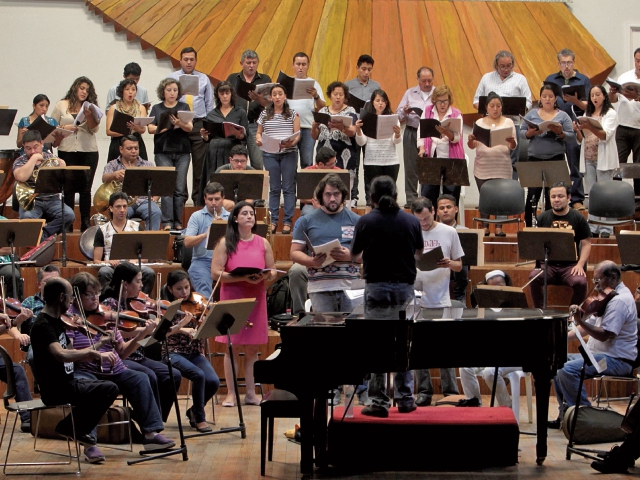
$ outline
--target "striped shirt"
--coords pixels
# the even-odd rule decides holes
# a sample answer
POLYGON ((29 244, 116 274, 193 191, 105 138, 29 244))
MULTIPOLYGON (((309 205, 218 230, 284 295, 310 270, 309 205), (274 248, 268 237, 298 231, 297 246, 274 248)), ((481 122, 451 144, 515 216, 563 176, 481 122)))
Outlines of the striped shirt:
MULTIPOLYGON (((265 108, 261 113, 257 123, 263 127, 263 133, 272 138, 283 140, 290 136, 294 133, 293 129, 294 119, 298 115, 294 110, 290 110, 291 114, 288 119, 278 112, 269 120, 265 120, 268 111, 265 108)), ((280 153, 292 152, 297 151, 297 146, 295 146, 290 148, 282 149, 280 153)))
MULTIPOLYGON (((480 179, 484 180, 500 178, 507 179, 512 178, 512 169, 509 146, 505 144, 495 146, 490 148, 477 141, 476 154, 474 165, 474 176, 480 179)), ((504 117, 504 123, 497 125, 489 124, 485 123, 481 117, 476 122, 480 127, 494 129, 510 126, 512 130, 512 135, 517 143, 517 135, 515 126, 510 118, 504 117)))
POLYGON ((501 96, 508 97, 525 97, 527 111, 532 107, 532 95, 526 79, 522 74, 512 72, 506 79, 502 80, 499 73, 495 70, 485 74, 480 81, 473 99, 474 104, 478 103, 480 96, 487 96, 490 92, 494 92, 501 96))

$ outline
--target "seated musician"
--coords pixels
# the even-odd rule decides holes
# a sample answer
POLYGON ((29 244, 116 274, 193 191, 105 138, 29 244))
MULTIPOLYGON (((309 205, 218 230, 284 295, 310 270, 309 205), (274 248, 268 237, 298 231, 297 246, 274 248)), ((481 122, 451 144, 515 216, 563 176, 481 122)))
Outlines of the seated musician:
MULTIPOLYGON (((134 411, 133 415, 144 436, 143 444, 146 451, 161 450, 173 447, 175 442, 158 433, 164 429, 162 418, 148 376, 142 372, 128 369, 123 362, 138 346, 137 342, 152 332, 155 327, 155 322, 147 320, 146 328, 141 328, 126 343, 118 329, 110 330, 107 336, 98 331, 95 336, 82 327, 78 328, 66 326, 66 334, 69 339, 71 348, 75 350, 91 349, 95 345, 102 358, 99 363, 91 360, 77 361, 75 365, 78 370, 90 373, 98 379, 111 381, 117 385, 119 390, 128 400, 134 411), (102 342, 103 337, 106 341, 102 342)), ((71 285, 79 291, 82 308, 87 316, 98 312, 101 287, 99 281, 86 271, 75 275, 71 280, 71 285)), ((68 311, 70 316, 81 314, 77 304, 72 304, 68 311)), ((77 325, 83 325, 81 318, 73 318, 77 325)))
MULTIPOLYGON (((97 441, 92 432, 120 392, 114 382, 75 377, 74 362, 111 360, 112 354, 102 354, 92 348, 77 350, 69 349, 69 340, 65 333, 65 325, 60 317, 68 310, 72 298, 72 288, 68 281, 62 278, 50 278, 46 283, 43 290, 43 298, 46 304, 37 319, 31 331, 31 338, 34 356, 34 376, 40 388, 41 399, 45 405, 59 405, 69 403, 73 405, 73 424, 70 415, 59 422, 55 430, 57 434, 67 438, 73 438, 75 427, 75 435, 79 442, 83 443, 85 456, 90 461, 103 456, 95 445, 97 441)), ((103 338, 96 345, 98 349, 111 339, 103 338)))
MULTIPOLYGON (((46 166, 66 166, 65 162, 48 152, 43 152, 44 142, 39 132, 35 130, 28 130, 23 136, 23 147, 25 153, 16 159, 13 164, 13 174, 17 182, 25 182, 35 187, 35 179, 39 170, 46 162, 46 166)), ((46 223, 43 230, 43 239, 62 232, 63 224, 67 228, 73 225, 75 218, 73 210, 65 205, 62 211, 60 199, 58 194, 37 195, 33 209, 25 210, 21 204, 19 208, 19 219, 44 219, 46 223)))
MULTIPOLYGON (((143 348, 139 346, 124 362, 128 369, 144 372, 149 378, 156 401, 162 414, 162 419, 166 422, 173 405, 174 397, 174 386, 177 391, 183 378, 179 371, 173 370, 174 384, 172 384, 168 366, 164 363, 147 357, 143 348)), ((108 307, 112 310, 117 311, 121 285, 122 285, 122 297, 121 310, 127 310, 132 301, 138 297, 141 291, 142 283, 142 273, 136 265, 128 262, 124 262, 115 267, 111 282, 103 292, 101 296, 102 304, 108 307)), ((143 308, 138 311, 145 318, 154 313, 143 308)), ((131 337, 139 332, 123 332, 123 337, 131 337)))
MULTIPOLYGON (((49 278, 60 277, 60 271, 57 266, 49 264, 40 268, 37 273, 37 294, 26 298, 22 302, 22 307, 28 309, 32 312, 32 316, 20 324, 20 333, 27 336, 30 336, 31 329, 37 317, 44 307, 44 303, 42 295, 44 285, 49 278)), ((30 340, 28 346, 21 345, 21 350, 27 352, 26 362, 32 364, 33 355, 30 340)))
POLYGON ((202 314, 206 305, 202 304, 198 305, 191 286, 189 274, 180 269, 168 273, 166 286, 162 289, 162 298, 171 301, 182 299, 181 309, 186 315, 175 317, 167 338, 167 344, 173 366, 181 372, 184 377, 192 381, 193 406, 185 412, 191 426, 199 432, 204 433, 213 431, 206 422, 205 406, 217 391, 221 383, 209 360, 204 355, 205 339, 194 340, 193 336, 196 332, 198 318, 190 314, 190 310, 202 314))
MULTIPOLYGON (((246 171, 255 170, 255 168, 248 164, 248 154, 247 147, 243 145, 236 145, 230 149, 229 163, 215 169, 215 173, 219 173, 222 171, 228 171, 232 170, 237 171, 246 171)), ((223 202, 223 206, 227 211, 231 211, 235 203, 232 199, 225 199, 223 202)), ((257 206, 264 206, 264 200, 256 200, 257 206)), ((253 204, 254 199, 244 199, 249 203, 253 204)))
MULTIPOLYGON (((119 149, 120 153, 119 157, 108 162, 103 170, 102 183, 109 183, 115 180, 117 182, 123 182, 126 170, 131 167, 154 167, 153 163, 139 157, 139 143, 137 137, 130 135, 122 136, 119 149)), ((147 230, 158 230, 160 226, 161 216, 160 207, 155 203, 159 197, 153 196, 151 206, 151 219, 148 218, 148 200, 147 196, 138 196, 134 205, 128 208, 127 213, 129 219, 135 215, 143 219, 147 224, 147 230)))
POLYGON ((210 182, 205 186, 203 193, 205 206, 191 215, 185 232, 184 247, 193 248, 191 264, 188 270, 193 287, 197 292, 208 298, 212 290, 211 265, 213 250, 207 250, 207 243, 211 224, 213 220, 228 220, 229 212, 222 206, 225 199, 224 187, 218 182, 210 182))
MULTIPOLYGON (((466 399, 460 406, 482 406, 482 401, 479 384, 477 377, 481 373, 485 382, 489 389, 492 390, 495 371, 494 367, 464 367, 459 369, 461 382, 466 399)), ((500 367, 498 380, 496 386, 496 393, 495 397, 498 405, 512 407, 512 400, 508 392, 504 379, 508 374, 522 369, 519 367, 500 367)), ((511 286, 512 282, 510 276, 501 270, 494 270, 487 273, 485 276, 484 284, 494 286, 511 286)), ((471 301, 475 309, 475 298, 472 293, 471 301)))
MULTIPOLYGON (((608 302, 603 312, 590 313, 587 306, 587 315, 574 303, 570 308, 576 325, 581 335, 590 335, 587 345, 596 361, 606 358, 606 369, 599 373, 610 376, 629 376, 633 369, 632 364, 636 361, 638 354, 637 346, 638 340, 637 320, 638 320, 636 305, 632 293, 622 282, 620 269, 614 262, 606 260, 596 265, 594 269, 593 280, 597 293, 605 295, 612 290, 616 292, 608 302)), ((580 405, 590 405, 584 384, 580 393, 578 390, 582 366, 584 362, 581 354, 569 354, 567 363, 557 372, 554 383, 559 409, 559 416, 555 421, 549 422, 549 428, 559 428, 566 408, 574 405, 580 395, 580 405)), ((585 378, 592 378, 599 374, 594 366, 586 366, 585 378)), ((570 332, 569 339, 575 338, 574 332, 570 332)))
MULTIPOLYGON (((587 293, 586 265, 589 257, 591 248, 590 231, 588 223, 582 214, 576 210, 569 207, 569 203, 571 199, 570 190, 571 186, 563 182, 556 182, 550 189, 551 209, 544 212, 537 217, 537 227, 573 228, 578 261, 549 261, 548 266, 548 285, 566 285, 572 288, 571 304, 581 304, 587 293)), ((544 276, 541 275, 531 283, 531 295, 534 308, 543 308, 543 294, 544 276)), ((530 273, 530 279, 539 273, 539 262, 537 262, 536 269, 530 273)))
MULTIPOLYGON (((121 232, 138 231, 139 226, 138 222, 127 220, 127 215, 129 196, 123 192, 114 192, 109 199, 109 213, 112 220, 98 227, 94 239, 94 245, 93 260, 97 263, 107 263, 111 266, 104 266, 99 269, 98 274, 98 278, 103 289, 111 282, 114 268, 122 261, 118 260, 110 260, 111 247, 114 234, 121 232)), ((142 272, 143 290, 147 295, 152 292, 155 282, 155 273, 150 267, 142 265, 142 272)))

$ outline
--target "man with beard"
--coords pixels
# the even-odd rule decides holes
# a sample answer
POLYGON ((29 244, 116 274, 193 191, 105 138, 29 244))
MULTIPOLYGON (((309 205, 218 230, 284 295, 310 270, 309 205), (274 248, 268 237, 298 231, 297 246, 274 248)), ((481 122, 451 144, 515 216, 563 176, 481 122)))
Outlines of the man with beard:
MULTIPOLYGON (((573 228, 578 261, 550 261, 548 265, 548 285, 566 285, 572 288, 571 304, 580 305, 585 298, 587 293, 586 265, 590 254, 591 247, 590 232, 588 222, 581 213, 569 207, 569 203, 571 199, 570 190, 571 186, 562 181, 551 185, 550 194, 552 209, 545 211, 537 217, 537 226, 543 228, 573 228)), ((544 280, 542 274, 531 283, 531 295, 534 308, 543 308, 543 290, 544 280)), ((535 268, 530 275, 530 279, 538 274, 540 269, 540 265, 538 261, 535 268)))
MULTIPOLYGON (((350 249, 356 223, 360 217, 344 206, 348 191, 343 181, 335 174, 328 174, 320 182, 315 191, 315 198, 321 207, 299 219, 294 232, 290 253, 292 261, 307 267, 308 275, 308 292, 314 312, 350 312, 362 302, 362 298, 350 300, 345 291, 350 289, 353 281, 360 279, 360 264, 353 262, 350 249), (325 244, 337 239, 340 245, 332 249, 329 255, 323 254, 311 256, 307 253, 306 237, 315 246, 325 244)), ((339 394, 334 391, 334 404, 339 401, 339 394)), ((359 390, 364 393, 364 386, 359 390)))

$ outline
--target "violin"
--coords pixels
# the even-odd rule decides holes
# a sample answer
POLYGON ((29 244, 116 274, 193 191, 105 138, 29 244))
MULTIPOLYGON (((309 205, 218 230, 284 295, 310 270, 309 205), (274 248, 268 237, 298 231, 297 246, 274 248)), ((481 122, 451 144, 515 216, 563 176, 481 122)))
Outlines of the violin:
POLYGON ((115 325, 119 329, 126 332, 131 332, 142 325, 146 324, 146 320, 142 319, 136 311, 132 311, 126 310, 119 313, 115 312, 108 307, 101 304, 98 309, 94 312, 87 314, 87 321, 93 325, 99 327, 113 328, 115 325))
POLYGON ((20 301, 16 299, 12 298, 0 298, 0 312, 4 313, 12 319, 17 317, 21 312, 22 306, 20 301))
POLYGON ((193 292, 188 299, 183 301, 181 307, 187 312, 192 314, 195 319, 199 319, 208 307, 208 302, 206 298, 202 295, 196 292, 193 292))
POLYGON ((87 336, 94 336, 99 333, 106 336, 110 333, 93 324, 89 322, 85 325, 80 316, 76 314, 71 315, 63 314, 60 318, 65 325, 69 328, 73 330, 78 330, 82 332, 87 336))
POLYGON ((593 315, 599 317, 603 316, 607 305, 618 293, 612 288, 608 287, 600 291, 596 290, 593 295, 589 296, 581 305, 581 309, 584 315, 588 316, 593 315))

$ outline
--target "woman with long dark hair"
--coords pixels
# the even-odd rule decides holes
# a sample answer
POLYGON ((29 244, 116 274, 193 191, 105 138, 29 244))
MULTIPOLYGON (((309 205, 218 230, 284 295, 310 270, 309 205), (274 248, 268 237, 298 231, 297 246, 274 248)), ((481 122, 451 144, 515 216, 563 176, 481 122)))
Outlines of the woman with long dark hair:
POLYGON ((65 161, 67 166, 90 166, 90 173, 87 185, 79 185, 77 190, 65 192, 65 202, 73 211, 75 200, 75 193, 79 191, 79 206, 81 218, 81 232, 90 227, 91 189, 99 158, 99 152, 95 134, 99 131, 99 120, 89 107, 83 108, 84 102, 98 106, 97 97, 93 82, 84 75, 76 79, 63 99, 55 105, 52 116, 62 128, 75 132, 62 140, 58 148, 58 156, 65 161), (78 124, 74 123, 81 111, 84 115, 84 120, 78 124))
MULTIPOLYGON (((54 118, 46 116, 50 105, 50 99, 44 94, 37 94, 33 100, 33 109, 30 115, 25 117, 21 118, 18 124, 18 131, 16 143, 17 147, 21 149, 20 154, 24 154, 24 151, 22 147, 22 137, 29 127, 40 115, 46 122, 52 126, 57 127, 58 123, 54 118)), ((43 151, 52 152, 52 148, 58 146, 63 138, 57 136, 56 139, 53 143, 46 143, 44 146, 43 151)))
MULTIPOLYGON (((221 276, 220 300, 225 300, 249 298, 255 298, 257 303, 240 333, 230 336, 234 346, 242 346, 245 354, 244 363, 244 376, 246 384, 246 394, 244 403, 248 405, 259 405, 259 400, 255 393, 255 384, 253 374, 253 366, 257 358, 258 346, 267 343, 267 318, 265 282, 275 279, 276 275, 274 268, 275 264, 271 244, 265 239, 255 234, 256 226, 255 210, 252 204, 242 201, 235 205, 229 217, 226 235, 218 243, 214 251, 211 267, 213 280, 217 281, 221 276), (234 275, 230 272, 239 267, 256 267, 262 272, 243 275, 234 275)), ((228 390, 223 406, 232 407, 238 399, 230 386, 233 376, 230 356, 225 352, 224 367, 228 390)), ((227 343, 227 336, 218 336, 216 342, 227 343)), ((234 350, 234 361, 237 366, 238 351, 234 350)))
MULTIPOLYGON (((106 133, 111 139, 108 155, 108 160, 112 160, 116 158, 120 155, 119 150, 120 143, 123 136, 122 133, 112 131, 111 127, 116 110, 121 113, 129 115, 133 117, 147 117, 147 112, 146 107, 140 104, 136 98, 137 90, 137 84, 135 80, 131 79, 124 79, 118 85, 116 89, 116 94, 118 98, 111 104, 107 106, 106 117, 106 133)), ((139 146, 139 156, 148 161, 148 155, 141 134, 146 132, 146 126, 137 125, 133 122, 129 122, 127 126, 130 130, 130 134, 138 138, 139 146)))

